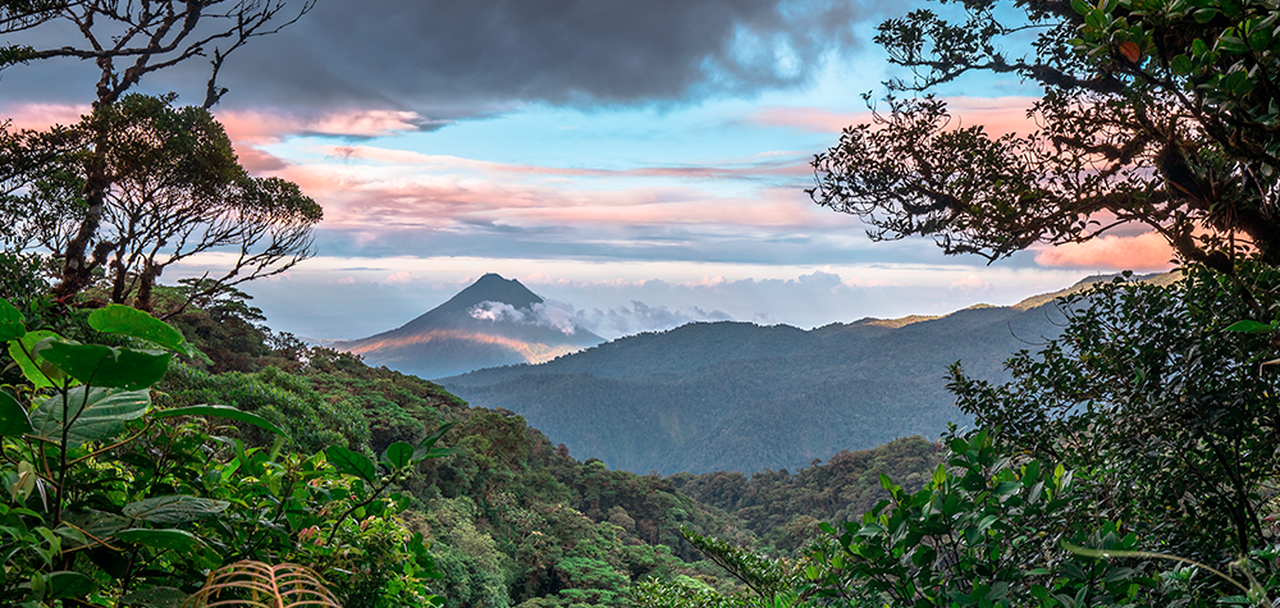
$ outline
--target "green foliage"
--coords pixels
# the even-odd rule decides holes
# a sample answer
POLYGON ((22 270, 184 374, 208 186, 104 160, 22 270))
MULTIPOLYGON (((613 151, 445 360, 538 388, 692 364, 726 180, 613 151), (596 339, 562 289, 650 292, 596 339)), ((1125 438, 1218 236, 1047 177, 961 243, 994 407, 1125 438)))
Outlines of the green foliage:
POLYGON ((40 319, 49 313, 52 302, 46 295, 49 290, 48 279, 52 273, 50 266, 50 260, 33 252, 0 251, 0 298, 8 301, 30 319, 40 319))
POLYGON ((720 508, 740 519, 745 527, 761 538, 760 549, 781 555, 795 555, 818 536, 820 522, 834 522, 858 519, 888 495, 879 482, 882 474, 897 479, 910 491, 918 490, 926 483, 943 456, 945 448, 942 444, 927 441, 919 436, 896 440, 872 449, 853 452, 841 451, 822 464, 815 464, 793 473, 785 471, 762 471, 748 477, 740 473, 715 472, 698 475, 680 474, 668 478, 678 491, 705 505, 720 508))
POLYGON ((953 386, 961 406, 985 424, 1003 426, 1005 439, 1039 457, 1056 460, 1097 480, 1088 487, 1101 517, 1124 520, 1161 551, 1218 565, 1269 543, 1269 504, 1280 445, 1275 414, 1280 377, 1260 365, 1277 354, 1272 334, 1234 331, 1240 319, 1272 319, 1280 305, 1280 271, 1262 265, 1242 264, 1238 279, 1224 279, 1203 268, 1189 268, 1183 280, 1164 288, 1116 280, 1068 301, 1069 321, 1061 339, 1049 342, 1037 353, 1024 352, 1008 362, 1014 381, 998 385, 975 381, 956 369, 953 386))
POLYGON ((239 165, 223 128, 204 107, 173 107, 174 96, 156 97, 134 94, 94 106, 92 113, 73 125, 44 132, 24 131, 0 137, 0 155, 19 159, 0 172, 0 191, 5 193, 0 219, 16 228, 0 233, 6 250, 40 249, 52 258, 64 260, 63 282, 57 288, 62 302, 89 286, 96 271, 104 274, 103 295, 116 304, 130 302, 144 310, 152 309, 155 283, 166 268, 201 253, 220 251, 236 254, 230 268, 199 281, 198 289, 188 291, 189 299, 164 312, 166 316, 182 311, 193 299, 205 298, 233 285, 281 272, 311 255, 311 229, 322 217, 321 207, 301 193, 296 185, 274 178, 252 178, 239 165), (86 237, 97 241, 90 254, 78 250, 89 245, 86 237))
POLYGON ((800 582, 800 569, 797 564, 782 560, 770 559, 755 553, 743 550, 723 540, 698 535, 688 528, 682 528, 681 532, 686 540, 710 559, 743 583, 767 605, 773 605, 797 588, 800 582))
MULTIPOLYGON (((231 373, 213 375, 176 363, 159 386, 166 394, 164 401, 166 405, 181 407, 208 404, 229 404, 241 410, 254 413, 282 429, 302 452, 320 451, 331 444, 358 448, 367 444, 370 436, 363 414, 344 402, 331 403, 321 398, 305 381, 272 368, 253 374, 231 373)), ((245 435, 251 442, 266 443, 269 439, 254 429, 246 429, 245 435)))
MULTIPOLYGON (((697 572, 676 555, 697 559, 698 552, 682 542, 677 529, 685 523, 716 532, 736 529, 731 517, 702 506, 660 478, 608 470, 601 462, 576 463, 511 412, 472 408, 433 384, 385 369, 369 368, 353 355, 322 348, 301 349, 289 372, 268 369, 258 373, 211 375, 176 364, 163 384, 166 404, 231 403, 271 420, 287 432, 302 436, 355 419, 368 426, 363 437, 350 434, 326 448, 326 458, 363 483, 376 486, 382 479, 369 470, 380 462, 394 463, 435 440, 455 447, 452 455, 420 464, 418 474, 398 484, 410 509, 403 514, 406 526, 428 539, 443 577, 437 585, 451 606, 519 604, 564 605, 586 602, 601 605, 624 604, 623 589, 649 575, 693 574, 723 585, 720 575, 697 572), (333 409, 348 413, 339 419, 327 418, 333 409), (270 408, 291 413, 276 417, 270 408)), ((265 445, 272 439, 248 426, 234 431, 249 445, 265 445)))
MULTIPOLYGON (((767 576, 788 562, 773 560, 734 544, 691 535, 691 542, 760 593, 731 595, 667 577, 632 588, 640 602, 660 606, 726 606, 784 601, 786 605, 820 602, 862 606, 1163 606, 1268 605, 1280 587, 1276 564, 1274 487, 1276 464, 1275 396, 1280 390, 1271 367, 1280 347, 1273 324, 1280 306, 1280 270, 1244 261, 1230 278, 1203 267, 1189 267, 1181 280, 1155 286, 1118 279, 1066 298, 1062 305, 1068 321, 1061 337, 1008 361, 1013 380, 999 385, 971 379, 955 367, 952 386, 962 407, 988 429, 948 437, 946 462, 938 464, 919 491, 907 491, 882 473, 879 478, 888 498, 859 519, 828 525, 802 557, 803 580, 767 576)), ((681 478, 682 486, 730 504, 747 504, 746 479, 719 475, 681 478)), ((779 483, 766 477, 765 489, 779 483)))
MULTIPOLYGON (((208 434, 199 424, 161 425, 157 421, 185 416, 224 417, 252 427, 280 431, 259 416, 224 406, 197 406, 154 413, 149 386, 160 378, 143 367, 112 367, 156 349, 186 350, 180 334, 146 314, 108 307, 87 316, 90 327, 147 348, 72 343, 46 330, 29 341, 20 313, 0 300, 0 333, 29 364, 22 368, 28 384, 0 388, 1 476, 6 493, 0 500, 0 551, 5 557, 0 584, 0 603, 28 606, 74 601, 98 604, 166 597, 179 602, 204 583, 204 572, 243 559, 314 564, 335 575, 329 581, 349 605, 404 606, 440 603, 429 591, 429 578, 438 577, 422 536, 409 533, 395 515, 408 505, 403 496, 389 491, 393 483, 403 483, 419 462, 448 454, 435 446, 448 429, 444 427, 416 446, 399 447, 381 461, 382 476, 376 479, 344 474, 351 467, 330 465, 322 454, 310 457, 245 446, 242 441, 208 434)), ((374 463, 356 459, 362 472, 374 463)))
POLYGON ((1045 596, 1055 583, 1057 541, 1074 531, 1065 516, 1073 475, 1042 461, 1017 462, 1011 455, 1001 452, 987 433, 981 430, 949 441, 951 456, 946 466, 940 464, 926 487, 910 495, 883 476, 882 483, 892 496, 860 520, 825 529, 837 539, 818 550, 805 576, 816 582, 822 594, 852 600, 868 594, 894 606, 1006 606, 1022 598, 1045 596))

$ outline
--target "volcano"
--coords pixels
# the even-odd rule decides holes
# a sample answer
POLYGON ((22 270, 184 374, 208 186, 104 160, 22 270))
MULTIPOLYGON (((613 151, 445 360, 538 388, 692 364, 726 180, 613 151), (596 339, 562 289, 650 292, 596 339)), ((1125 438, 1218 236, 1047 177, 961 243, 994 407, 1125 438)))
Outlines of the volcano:
POLYGON ((514 279, 506 279, 490 272, 444 303, 396 329, 361 339, 335 343, 334 348, 361 355, 366 363, 429 379, 446 377, 484 368, 515 364, 543 362, 602 343, 603 339, 581 326, 571 310, 549 303, 514 279))

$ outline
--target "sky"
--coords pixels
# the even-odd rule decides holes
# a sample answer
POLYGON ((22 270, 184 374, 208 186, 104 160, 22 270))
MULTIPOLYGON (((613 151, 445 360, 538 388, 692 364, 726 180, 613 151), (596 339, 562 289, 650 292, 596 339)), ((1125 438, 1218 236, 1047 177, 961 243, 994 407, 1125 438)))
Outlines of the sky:
MULTIPOLYGON (((945 313, 979 303, 1006 305, 1101 272, 1167 270, 1171 253, 1155 235, 1123 232, 1081 245, 1037 247, 991 265, 979 257, 947 257, 927 238, 873 244, 856 218, 819 208, 804 191, 813 186, 812 156, 835 144, 843 127, 869 119, 862 93, 883 96, 883 80, 898 75, 872 40, 877 23, 911 9, 912 3, 828 0, 427 0, 318 1, 313 10, 276 35, 257 39, 230 55, 220 77, 230 91, 215 110, 250 172, 292 180, 324 207, 325 218, 316 231, 317 255, 282 275, 244 285, 273 328, 311 339, 352 339, 391 329, 436 306, 489 271, 519 280, 604 338, 669 328, 695 320, 737 320, 811 327, 857 319, 945 313)), ((87 109, 96 79, 92 66, 73 60, 50 60, 0 71, 0 113, 21 128, 73 122, 87 109)), ((1024 112, 1040 91, 1013 78, 964 78, 941 91, 963 124, 983 124, 993 134, 1028 130, 1024 112)), ((178 92, 180 104, 202 101, 207 64, 199 58, 145 77, 139 92, 178 92)), ((211 255, 162 277, 171 281, 221 263, 211 255)), ((56 27, 27 34, 34 46, 77 33, 56 27)))

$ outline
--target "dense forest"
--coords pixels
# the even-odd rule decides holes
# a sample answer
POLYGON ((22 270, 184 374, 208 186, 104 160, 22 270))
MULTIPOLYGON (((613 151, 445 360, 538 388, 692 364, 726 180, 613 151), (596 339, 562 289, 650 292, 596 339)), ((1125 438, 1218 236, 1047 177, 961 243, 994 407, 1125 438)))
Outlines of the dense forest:
MULTIPOLYGON (((357 357, 267 331, 245 294, 233 291, 207 306, 171 318, 187 354, 172 361, 152 387, 152 409, 128 422, 121 420, 112 438, 131 432, 126 441, 88 454, 72 452, 80 462, 68 471, 79 483, 67 507, 79 520, 128 516, 133 505, 162 497, 184 496, 215 509, 177 520, 137 518, 127 529, 96 521, 92 537, 78 537, 62 549, 68 556, 45 565, 36 546, 23 547, 18 536, 8 538, 12 572, 40 572, 59 564, 48 576, 83 575, 73 596, 128 598, 128 605, 161 605, 156 589, 186 597, 214 566, 249 559, 266 563, 301 562, 324 574, 341 605, 416 605, 438 595, 447 606, 622 605, 629 586, 647 578, 684 580, 733 594, 743 585, 681 538, 681 527, 725 538, 777 557, 796 555, 820 522, 833 519, 841 508, 855 513, 887 495, 878 482, 882 472, 920 484, 938 462, 940 446, 915 438, 865 452, 837 454, 830 462, 791 473, 682 475, 666 478, 610 470, 597 459, 576 460, 510 411, 473 408, 428 381, 363 364, 357 357), (397 445, 421 446, 425 439, 442 454, 397 470, 388 466, 397 445), (136 527, 181 536, 200 557, 194 564, 173 554, 173 538, 127 535, 136 527), (155 424, 168 411, 212 416, 169 427, 155 424), (123 478, 102 478, 103 469, 138 468, 123 478), (393 480, 370 474, 379 454, 393 480), (125 542, 134 543, 119 560, 108 554, 125 542), (200 411, 206 403, 235 405, 222 411, 200 411), (269 534, 261 543, 244 540, 269 534)), ((150 344, 136 332, 119 335, 96 319, 111 308, 61 310, 47 298, 4 294, 24 309, 30 330, 13 341, 14 345, 56 333, 83 343, 150 344)), ((23 366, 10 366, 4 379, 18 406, 25 398, 23 366)), ((43 505, 39 493, 15 480, 13 499, 43 505)), ((8 602, 30 596, 20 577, 9 577, 8 602)), ((35 433, 41 405, 31 412, 31 428, 7 427, 15 440, 35 433)), ((17 334, 18 308, 5 308, 9 326, 17 334)), ((43 528, 67 535, 70 522, 43 528)), ((158 301, 181 296, 161 286, 158 301)))
POLYGON ((1003 361, 1018 350, 1058 336, 1065 318, 1050 298, 1011 307, 980 306, 914 322, 868 319, 851 323, 832 323, 808 331, 784 325, 764 326, 741 322, 692 323, 670 330, 628 336, 542 364, 494 367, 436 381, 472 404, 514 410, 552 438, 588 452, 616 468, 665 474, 733 470, 750 473, 767 468, 798 468, 844 449, 867 449, 907 435, 938 436, 951 423, 970 424, 944 386, 947 366, 960 360, 972 376, 995 381, 1004 377, 1003 361), (637 427, 651 430, 643 435, 632 432, 637 427))
POLYGON ((1112 230, 1150 231, 1171 248, 1178 264, 1172 281, 1137 282, 1127 273, 1062 299, 1062 332, 1007 359, 1001 380, 953 364, 937 378, 974 426, 950 428, 939 444, 911 437, 790 472, 636 475, 574 458, 508 409, 471 407, 438 386, 270 331, 238 284, 284 272, 309 257, 323 209, 292 182, 249 175, 210 110, 227 91, 216 82, 227 53, 303 18, 311 3, 290 14, 284 2, 40 0, 0 3, 0 32, 69 31, 78 44, 0 45, 0 68, 67 56, 91 60, 98 76, 92 107, 79 122, 47 130, 0 129, 0 470, 0 604, 19 606, 314 606, 1011 607, 1271 605, 1280 594, 1280 476, 1280 88, 1280 9, 1254 0, 1127 0, 983 3, 916 11, 881 24, 876 40, 909 77, 891 79, 884 103, 813 160, 815 204, 861 217, 874 240, 929 236, 946 252, 1000 260, 1033 247, 1090 243, 1112 230), (1038 131, 998 136, 954 122, 939 89, 973 70, 1016 76, 1042 89, 1030 110, 1038 131), (195 57, 211 60, 204 104, 197 107, 133 91, 142 78, 195 57), (230 267, 172 284, 161 282, 164 270, 211 251, 229 253, 230 267))

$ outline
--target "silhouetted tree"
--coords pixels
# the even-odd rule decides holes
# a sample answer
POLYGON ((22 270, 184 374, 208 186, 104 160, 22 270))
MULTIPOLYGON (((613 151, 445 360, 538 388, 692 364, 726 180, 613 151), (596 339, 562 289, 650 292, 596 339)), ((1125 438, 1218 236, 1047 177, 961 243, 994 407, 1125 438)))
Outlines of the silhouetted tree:
MULTIPOLYGON (((112 106, 147 74, 203 56, 212 64, 202 106, 206 110, 216 104, 227 91, 216 82, 227 56, 253 38, 274 33, 295 21, 314 5, 306 1, 296 13, 284 14, 286 3, 280 0, 160 0, 139 2, 114 0, 21 0, 0 4, 0 36, 27 32, 39 33, 40 48, 24 43, 0 43, 0 69, 44 59, 69 58, 93 61, 99 72, 93 103, 95 114, 112 106)), ((83 148, 83 193, 76 205, 82 208, 76 229, 60 249, 63 261, 61 281, 54 293, 63 299, 73 296, 91 282, 94 268, 106 263, 111 243, 99 234, 113 184, 107 158, 111 134, 107 120, 86 131, 89 146, 83 148)))
POLYGON ((948 254, 973 253, 995 260, 1039 242, 1057 244, 1086 241, 1118 225, 1140 224, 1159 233, 1185 258, 1229 274, 1242 249, 1254 247, 1268 264, 1280 266, 1280 131, 1276 127, 1280 103, 1280 38, 1275 35, 1276 5, 1258 0, 1207 0, 1202 2, 1114 0, 1092 3, 1074 0, 995 2, 963 2, 964 19, 954 23, 925 8, 883 23, 876 38, 894 63, 910 69, 913 78, 889 81, 888 113, 875 112, 871 122, 846 128, 839 144, 814 158, 817 186, 809 192, 818 204, 861 217, 877 240, 917 235, 933 237, 948 254), (942 100, 927 94, 969 72, 1007 73, 1042 86, 1044 93, 1027 112, 1039 127, 1032 134, 992 136, 980 125, 960 127, 942 100), (1028 54, 1018 59, 1005 46, 1020 45, 1028 54))
POLYGON ((105 267, 111 301, 150 310, 152 288, 165 268, 199 254, 217 252, 227 255, 225 269, 187 292, 185 301, 162 313, 166 316, 233 285, 282 272, 312 254, 312 227, 322 218, 321 206, 302 194, 295 184, 275 178, 252 178, 239 166, 223 128, 202 107, 173 108, 169 99, 134 95, 97 109, 78 124, 46 133, 27 132, 16 139, 30 141, 23 148, 40 152, 50 160, 23 173, 17 181, 27 185, 22 195, 9 197, 3 216, 7 225, 19 227, 9 245, 12 249, 38 245, 57 258, 67 258, 89 211, 82 194, 95 173, 109 181, 98 222, 96 251, 88 268, 105 267))

